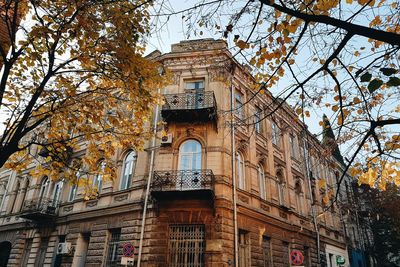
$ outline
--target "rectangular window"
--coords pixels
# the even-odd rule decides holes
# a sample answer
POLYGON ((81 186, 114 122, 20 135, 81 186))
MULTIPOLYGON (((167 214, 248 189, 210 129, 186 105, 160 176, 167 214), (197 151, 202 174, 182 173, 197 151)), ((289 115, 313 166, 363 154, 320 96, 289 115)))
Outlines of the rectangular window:
POLYGON ((47 237, 42 237, 40 241, 40 245, 39 252, 38 252, 35 264, 35 267, 40 267, 44 266, 45 258, 48 245, 49 238, 47 237))
POLYGON ((262 109, 258 107, 256 107, 255 120, 255 129, 256 133, 261 134, 263 132, 262 125, 262 120, 261 122, 262 116, 262 109))
POLYGON ((303 257, 304 255, 303 265, 306 267, 311 267, 311 264, 310 259, 311 261, 310 252, 310 248, 305 246, 304 249, 304 253, 303 257))
POLYGON ((290 133, 289 140, 291 152, 291 156, 296 159, 298 159, 299 150, 298 149, 298 144, 296 136, 295 136, 291 134, 290 133))
POLYGON ((21 266, 27 266, 30 254, 30 252, 32 247, 33 239, 29 238, 31 239, 26 239, 25 242, 23 254, 22 259, 21 266))
POLYGON ((205 233, 205 229, 204 225, 171 225, 169 231, 169 254, 168 259, 170 267, 200 267, 204 266, 205 233))
POLYGON ((121 228, 115 228, 117 229, 112 229, 108 232, 110 232, 110 237, 108 246, 107 257, 106 266, 109 267, 119 266, 120 264, 122 251, 120 251, 121 249, 120 244, 121 228))
POLYGON ((239 255, 238 254, 239 262, 239 267, 249 267, 251 266, 250 255, 250 243, 249 234, 248 232, 243 230, 239 230, 239 255))
POLYGON ((289 251, 289 243, 284 241, 282 243, 283 248, 282 253, 283 251, 283 266, 290 266, 289 256, 290 258, 289 251))
POLYGON ((273 267, 272 254, 271 240, 270 237, 264 236, 263 237, 262 244, 263 262, 263 267, 273 267))
POLYGON ((185 89, 188 90, 204 90, 205 86, 204 88, 204 80, 198 80, 194 81, 185 81, 185 89))
POLYGON ((235 89, 234 101, 234 105, 235 113, 239 119, 244 119, 245 117, 243 103, 243 95, 240 91, 236 90, 235 89))

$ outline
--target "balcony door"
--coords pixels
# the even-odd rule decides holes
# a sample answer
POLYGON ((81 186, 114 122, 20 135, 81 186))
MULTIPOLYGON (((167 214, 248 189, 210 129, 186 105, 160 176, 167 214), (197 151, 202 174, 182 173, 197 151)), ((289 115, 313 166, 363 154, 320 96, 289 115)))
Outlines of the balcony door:
POLYGON ((178 173, 177 186, 177 190, 185 190, 192 189, 201 188, 202 179, 201 175, 202 163, 202 149, 201 144, 197 141, 192 139, 186 141, 182 143, 179 149, 178 173))
POLYGON ((185 90, 187 94, 186 96, 187 106, 188 108, 195 109, 203 108, 204 106, 204 80, 198 80, 194 81, 186 81, 185 84, 185 90))
POLYGON ((49 178, 47 176, 45 177, 44 177, 41 183, 40 191, 39 195, 39 199, 38 204, 39 204, 39 206, 42 201, 44 199, 48 197, 49 184, 50 184, 49 178))

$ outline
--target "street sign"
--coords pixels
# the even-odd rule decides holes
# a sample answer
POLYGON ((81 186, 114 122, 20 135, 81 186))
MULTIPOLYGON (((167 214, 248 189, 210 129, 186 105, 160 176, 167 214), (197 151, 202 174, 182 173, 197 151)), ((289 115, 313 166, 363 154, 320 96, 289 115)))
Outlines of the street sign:
POLYGON ((121 257, 121 265, 128 266, 134 266, 134 258, 132 257, 121 257))
POLYGON ((345 258, 343 256, 339 255, 337 255, 336 258, 336 262, 338 265, 342 265, 345 264, 345 258))
POLYGON ((292 265, 297 266, 303 265, 302 264, 304 260, 304 257, 302 253, 300 253, 302 252, 298 250, 294 250, 290 253, 290 257, 292 265))
POLYGON ((136 251, 135 247, 130 243, 127 243, 123 245, 123 253, 124 257, 133 257, 136 251))

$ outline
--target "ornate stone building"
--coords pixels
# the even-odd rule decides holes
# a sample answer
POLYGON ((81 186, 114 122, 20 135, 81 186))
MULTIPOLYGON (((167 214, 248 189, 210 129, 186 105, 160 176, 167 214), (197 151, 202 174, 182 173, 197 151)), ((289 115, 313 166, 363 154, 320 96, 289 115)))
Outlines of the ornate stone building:
MULTIPOLYGON (((291 266, 290 253, 300 251, 304 257, 304 266, 316 266, 319 258, 323 266, 336 266, 338 256, 345 259, 344 267, 349 265, 342 223, 336 205, 327 210, 326 203, 335 191, 335 173, 339 167, 337 160, 329 156, 325 148, 306 128, 287 104, 267 93, 254 94, 253 79, 248 69, 232 59, 225 42, 220 40, 205 39, 193 41, 184 41, 173 45, 170 53, 153 52, 150 56, 172 72, 174 82, 162 90, 166 103, 154 112, 155 120, 166 122, 158 130, 155 140, 150 140, 143 151, 126 150, 117 152, 115 160, 118 164, 118 179, 114 181, 103 181, 101 176, 89 177, 100 189, 97 199, 85 201, 81 188, 60 181, 51 181, 46 177, 34 180, 28 174, 33 165, 25 171, 17 174, 7 170, 0 171, 0 225, 1 267, 7 261, 9 266, 120 266, 124 243, 131 243, 138 249, 142 241, 141 255, 135 254, 135 262, 140 255, 141 266, 234 266, 236 254, 239 267, 258 266, 291 266), (141 234, 144 208, 147 212, 142 239, 141 234), (149 199, 146 203, 146 187, 150 178, 149 199), (276 108, 272 116, 265 116, 276 108), (168 135, 162 136, 163 129, 168 135)), ((84 148, 72 155, 77 159, 85 153, 84 148)))

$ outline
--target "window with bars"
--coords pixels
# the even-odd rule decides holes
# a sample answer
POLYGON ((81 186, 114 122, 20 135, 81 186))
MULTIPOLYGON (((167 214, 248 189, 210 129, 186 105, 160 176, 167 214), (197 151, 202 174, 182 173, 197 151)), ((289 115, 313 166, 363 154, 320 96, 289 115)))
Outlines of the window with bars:
POLYGON ((107 257, 106 266, 109 267, 119 266, 120 265, 121 257, 121 253, 119 253, 120 247, 120 241, 121 231, 122 230, 119 228, 109 230, 110 232, 110 238, 108 246, 107 257))
POLYGON ((170 267, 203 267, 204 265, 205 232, 205 228, 204 225, 171 225, 169 231, 169 255, 168 262, 170 267))
POLYGON ((239 230, 239 255, 238 254, 239 267, 249 267, 251 266, 250 253, 250 241, 249 234, 247 231, 243 230, 239 230))
POLYGON ((270 237, 264 236, 263 237, 262 244, 263 262, 263 267, 273 267, 272 256, 272 252, 271 241, 270 237))
POLYGON ((289 247, 289 243, 285 241, 282 242, 282 243, 283 261, 283 266, 290 266, 290 262, 289 247))

